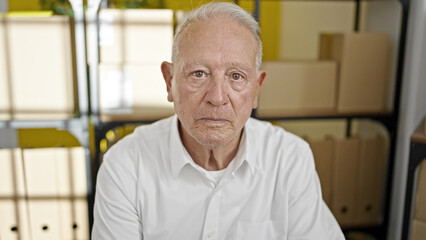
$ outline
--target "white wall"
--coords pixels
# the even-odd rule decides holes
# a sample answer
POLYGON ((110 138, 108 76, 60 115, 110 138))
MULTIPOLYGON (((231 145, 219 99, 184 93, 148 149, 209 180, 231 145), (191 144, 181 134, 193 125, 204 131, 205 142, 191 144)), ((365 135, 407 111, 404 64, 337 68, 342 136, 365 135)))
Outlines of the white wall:
POLYGON ((405 196, 405 188, 407 175, 409 151, 409 144, 410 136, 426 114, 426 0, 410 0, 409 25, 407 35, 406 49, 400 108, 399 122, 397 140, 396 156, 395 160, 391 203, 390 224, 388 234, 388 240, 401 240, 403 211, 405 196))

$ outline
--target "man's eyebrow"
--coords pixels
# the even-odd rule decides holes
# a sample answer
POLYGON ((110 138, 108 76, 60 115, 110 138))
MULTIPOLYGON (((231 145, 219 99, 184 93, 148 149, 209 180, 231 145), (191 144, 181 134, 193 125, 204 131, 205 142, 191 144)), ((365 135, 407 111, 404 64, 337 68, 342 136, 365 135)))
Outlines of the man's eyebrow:
POLYGON ((196 62, 184 62, 182 65, 182 69, 186 69, 194 67, 203 66, 209 65, 207 63, 199 61, 196 62))
POLYGON ((248 71, 249 70, 251 66, 249 64, 241 62, 230 62, 226 65, 232 68, 235 68, 240 69, 246 71, 248 71))

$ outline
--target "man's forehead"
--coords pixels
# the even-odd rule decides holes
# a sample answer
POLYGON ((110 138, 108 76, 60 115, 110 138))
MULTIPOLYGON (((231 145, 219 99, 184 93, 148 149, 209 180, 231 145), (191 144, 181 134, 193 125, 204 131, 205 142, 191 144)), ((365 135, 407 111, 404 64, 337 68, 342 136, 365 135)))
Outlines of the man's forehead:
POLYGON ((187 25, 182 31, 176 40, 178 45, 176 54, 174 60, 174 64, 179 65, 179 69, 183 70, 183 67, 187 68, 194 65, 203 66, 211 65, 215 62, 228 68, 233 67, 237 67, 244 70, 250 71, 252 67, 257 67, 258 44, 253 32, 248 27, 236 20, 228 16, 215 16, 205 20, 194 20, 187 25))
POLYGON ((226 15, 220 16, 215 16, 205 20, 194 20, 188 24, 186 28, 182 32, 181 37, 183 38, 180 40, 189 41, 194 40, 196 36, 213 36, 219 33, 228 33, 229 37, 237 35, 244 36, 245 40, 248 38, 256 43, 256 38, 247 26, 236 20, 226 15))

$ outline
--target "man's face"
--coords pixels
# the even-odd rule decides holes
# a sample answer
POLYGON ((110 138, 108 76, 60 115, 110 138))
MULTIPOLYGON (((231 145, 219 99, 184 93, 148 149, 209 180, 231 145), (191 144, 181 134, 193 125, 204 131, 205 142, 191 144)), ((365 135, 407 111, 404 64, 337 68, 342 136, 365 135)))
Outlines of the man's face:
POLYGON ((246 27, 226 17, 217 17, 207 21, 192 23, 181 33, 180 47, 176 62, 172 64, 163 63, 162 70, 167 84, 168 100, 174 102, 175 110, 181 123, 183 134, 189 135, 200 144, 210 146, 221 146, 240 136, 241 131, 251 113, 252 108, 256 108, 259 89, 265 76, 263 72, 256 73, 256 66, 257 44, 255 38, 246 27))

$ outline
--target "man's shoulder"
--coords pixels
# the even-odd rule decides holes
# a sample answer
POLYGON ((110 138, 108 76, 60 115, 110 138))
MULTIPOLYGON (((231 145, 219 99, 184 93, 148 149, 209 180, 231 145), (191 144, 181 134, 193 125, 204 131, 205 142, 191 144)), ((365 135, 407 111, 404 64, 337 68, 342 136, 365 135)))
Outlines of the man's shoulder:
POLYGON ((170 133, 171 126, 172 121, 174 120, 172 115, 172 117, 165 118, 149 124, 145 124, 137 127, 132 133, 126 136, 111 147, 107 152, 108 155, 126 155, 138 152, 145 146, 149 143, 150 147, 154 147, 156 142, 160 142, 163 143, 167 140, 170 133))
POLYGON ((154 122, 150 124, 145 124, 137 127, 133 133, 132 134, 133 137, 149 139, 152 139, 161 137, 165 134, 167 134, 170 132, 172 124, 175 120, 175 116, 172 116, 165 118, 154 122))
POLYGON ((308 146, 308 144, 305 140, 298 136, 292 133, 287 131, 283 128, 275 125, 270 122, 251 118, 247 122, 246 127, 250 135, 256 136, 256 139, 261 140, 272 140, 281 142, 284 141, 283 143, 287 143, 291 142, 296 143, 300 145, 308 146))
MULTIPOLYGON (((139 174, 141 163, 142 161, 155 159, 162 154, 158 152, 168 144, 168 138, 173 119, 173 117, 157 121, 151 124, 148 124, 137 127, 134 132, 126 136, 111 147, 104 155, 101 168, 108 172, 116 178, 125 179, 124 181, 128 183, 134 182, 137 178, 139 174)), ((149 161, 152 163, 156 163, 158 161, 149 161)))
POLYGON ((274 125, 270 122, 260 121, 255 119, 251 119, 247 126, 249 154, 252 156, 258 156, 256 161, 258 161, 263 166, 265 170, 271 173, 275 172, 278 168, 280 176, 295 176, 315 167, 311 157, 311 152, 309 144, 305 140, 298 136, 285 130, 284 128, 274 125))

